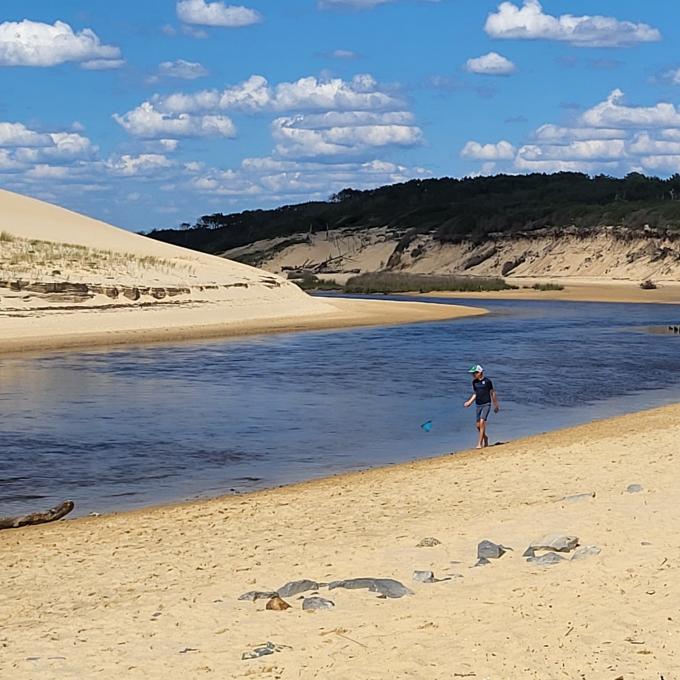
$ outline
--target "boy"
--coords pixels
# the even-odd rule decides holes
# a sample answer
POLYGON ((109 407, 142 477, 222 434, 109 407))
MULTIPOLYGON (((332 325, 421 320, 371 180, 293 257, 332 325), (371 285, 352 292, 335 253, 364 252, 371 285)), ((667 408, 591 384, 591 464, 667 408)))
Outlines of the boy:
POLYGON ((473 374, 473 382, 472 380, 473 394, 464 404, 465 408, 470 407, 474 401, 476 405, 476 426, 479 432, 479 440, 476 448, 483 448, 488 446, 488 436, 486 430, 486 425, 490 412, 491 406, 493 403, 494 412, 498 413, 500 408, 492 381, 488 378, 484 376, 484 369, 478 364, 472 366, 468 372, 473 374))

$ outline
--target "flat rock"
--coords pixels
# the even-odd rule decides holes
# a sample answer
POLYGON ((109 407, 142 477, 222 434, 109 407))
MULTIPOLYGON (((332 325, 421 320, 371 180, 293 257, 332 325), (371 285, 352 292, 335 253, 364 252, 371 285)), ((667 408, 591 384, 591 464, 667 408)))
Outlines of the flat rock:
POLYGON ((478 559, 498 559, 509 549, 502 545, 493 543, 492 541, 484 540, 478 544, 477 551, 477 555, 478 559))
POLYGON ((643 487, 639 484, 630 484, 625 490, 629 493, 638 493, 643 491, 643 487))
POLYGON ((441 544, 441 541, 434 537, 424 537, 415 547, 433 547, 441 544))
POLYGON ((265 608, 268 610, 279 611, 283 611, 290 608, 292 606, 277 595, 276 595, 267 602, 265 608))
POLYGON ((242 654, 242 660, 247 660, 254 659, 273 654, 276 652, 280 652, 286 649, 292 649, 292 647, 285 645, 279 645, 269 641, 257 646, 252 649, 247 651, 242 654))
POLYGON ((433 571, 421 571, 417 570, 413 572, 413 579, 415 582, 428 583, 432 583, 436 580, 433 571))
POLYGON ((587 546, 582 546, 576 549, 573 554, 571 560, 579 560, 587 558, 591 556, 595 556, 601 553, 601 548, 592 544, 587 546))
POLYGON ((276 591, 280 597, 292 597, 303 592, 313 590, 319 590, 320 584, 314 581, 306 579, 293 581, 287 583, 276 591))
POLYGON ((535 551, 540 550, 547 550, 559 552, 569 552, 578 546, 579 540, 576 536, 560 534, 548 534, 536 541, 532 542, 527 550, 532 549, 535 551))
POLYGON ((330 600, 321 597, 315 596, 303 598, 302 609, 307 611, 311 611, 325 609, 329 609, 335 607, 335 603, 330 600))
POLYGON ((593 492, 588 492, 571 495, 563 497, 562 500, 568 502, 576 502, 591 499, 596 497, 596 491, 591 491, 593 492))
POLYGON ((549 566, 554 565, 566 560, 563 556, 555 552, 549 552, 537 557, 530 558, 526 561, 541 566, 549 566))
POLYGON ((248 591, 238 597, 238 600, 247 601, 255 601, 261 599, 270 599, 278 594, 272 591, 248 591))
POLYGON ((406 595, 412 595, 413 591, 404 586, 402 583, 393 579, 373 578, 356 578, 352 579, 335 581, 328 584, 329 591, 336 588, 357 589, 367 589, 372 592, 378 592, 380 597, 395 599, 400 598, 406 595))

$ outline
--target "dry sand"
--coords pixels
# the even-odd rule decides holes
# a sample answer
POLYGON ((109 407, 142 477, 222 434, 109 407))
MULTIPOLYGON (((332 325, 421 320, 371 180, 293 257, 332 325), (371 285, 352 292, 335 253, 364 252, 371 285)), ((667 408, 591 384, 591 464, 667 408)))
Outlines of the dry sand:
POLYGON ((0 677, 18 680, 211 678, 435 679, 676 679, 680 673, 680 550, 677 539, 680 516, 677 442, 680 436, 680 406, 673 406, 530 438, 489 449, 335 477, 259 493, 0 532, 3 587, 0 597, 0 677), (398 578, 416 594, 390 601, 363 590, 320 590, 337 604, 331 611, 303 612, 295 596, 288 611, 266 611, 263 604, 236 600, 244 591, 276 589, 289 580, 307 578, 322 581, 363 576, 398 578), (555 530, 577 535, 582 545, 599 545, 600 555, 543 568, 527 563, 521 554, 530 541, 555 530), (473 568, 477 543, 486 538, 515 548, 488 566, 473 568), (241 660, 242 652, 267 641, 290 647, 262 659, 241 660), (451 580, 428 584, 412 583, 413 570, 430 570, 451 580), (442 541, 437 547, 417 548, 417 542, 430 535, 442 541), (564 501, 566 495, 597 492, 579 501, 564 501), (640 494, 625 491, 633 483, 643 485, 640 494))
POLYGON ((655 289, 644 290, 636 283, 611 279, 606 280, 594 278, 508 278, 508 284, 529 287, 511 290, 476 293, 463 293, 455 292, 433 293, 429 296, 456 298, 467 298, 476 300, 491 299, 524 300, 559 300, 577 302, 649 303, 680 304, 680 282, 664 282, 655 289), (563 286, 563 290, 535 290, 530 287, 537 283, 547 284, 551 283, 563 286))
POLYGON ((472 308, 405 303, 333 301, 309 296, 292 283, 274 274, 217 257, 162 243, 43 202, 0 190, 0 352, 203 338, 272 331, 314 329, 448 319, 484 312, 472 308))

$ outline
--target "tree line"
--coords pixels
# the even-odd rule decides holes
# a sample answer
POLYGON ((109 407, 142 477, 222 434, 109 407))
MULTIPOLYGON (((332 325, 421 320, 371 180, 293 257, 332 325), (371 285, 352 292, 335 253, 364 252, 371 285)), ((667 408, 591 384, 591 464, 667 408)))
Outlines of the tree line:
POLYGON ((194 224, 184 223, 179 229, 155 229, 147 235, 153 238, 210 253, 218 253, 259 240, 336 229, 360 230, 372 227, 386 227, 412 233, 429 233, 442 242, 483 241, 490 233, 507 235, 543 228, 592 228, 604 226, 625 227, 635 230, 646 228, 680 232, 680 173, 664 179, 633 172, 621 178, 570 172, 552 174, 504 175, 458 179, 450 178, 416 180, 367 190, 344 189, 326 200, 289 205, 270 210, 251 210, 230 214, 217 213, 200 217, 194 224))

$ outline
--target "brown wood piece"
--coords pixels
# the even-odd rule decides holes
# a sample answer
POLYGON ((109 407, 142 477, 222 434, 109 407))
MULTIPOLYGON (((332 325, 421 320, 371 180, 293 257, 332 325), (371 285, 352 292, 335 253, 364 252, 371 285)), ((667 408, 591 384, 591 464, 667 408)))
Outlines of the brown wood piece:
POLYGON ((24 526, 41 524, 59 520, 72 511, 74 507, 74 501, 67 500, 45 512, 36 512, 21 516, 0 518, 0 529, 17 528, 24 526))

